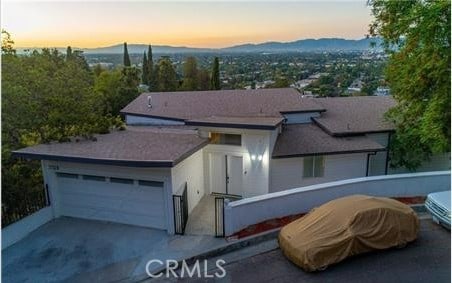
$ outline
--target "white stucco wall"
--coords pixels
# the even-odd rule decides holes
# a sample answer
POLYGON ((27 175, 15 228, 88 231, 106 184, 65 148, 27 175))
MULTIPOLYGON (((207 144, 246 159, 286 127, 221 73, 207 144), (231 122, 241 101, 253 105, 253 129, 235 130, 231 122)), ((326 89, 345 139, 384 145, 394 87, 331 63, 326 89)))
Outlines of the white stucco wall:
MULTIPOLYGON (((385 175, 386 166, 387 152, 386 151, 382 151, 380 152, 376 152, 376 154, 374 155, 370 155, 369 160, 369 176, 385 175)), ((373 134, 367 134, 366 136, 385 147, 387 147, 388 143, 388 139, 389 133, 377 133, 373 134)))
POLYGON ((189 214, 205 194, 204 184, 203 155, 203 148, 186 159, 181 162, 171 169, 172 182, 173 186, 172 190, 173 194, 180 194, 186 182, 187 182, 187 193, 189 208, 188 206, 189 214))
POLYGON ((307 178, 303 178, 303 166, 304 162, 302 157, 295 158, 273 159, 271 161, 271 181, 270 192, 274 192, 293 188, 332 181, 366 176, 367 153, 357 153, 353 154, 331 155, 324 156, 325 160, 324 177, 307 178))
POLYGON ((131 115, 125 115, 125 120, 127 125, 184 125, 184 122, 166 119, 162 119, 147 117, 131 115))
POLYGON ((450 171, 443 171, 441 172, 430 172, 410 174, 391 175, 368 177, 337 181, 333 182, 292 189, 227 203, 224 210, 225 224, 225 234, 228 236, 249 226, 267 220, 302 213, 307 213, 313 208, 331 200, 341 197, 356 194, 363 194, 382 197, 400 197, 425 196, 430 193, 439 191, 450 190, 450 171))
POLYGON ((243 157, 243 173, 242 178, 243 190, 242 197, 248 197, 265 194, 269 192, 269 168, 271 149, 274 145, 279 129, 273 131, 245 129, 215 128, 202 127, 201 132, 211 132, 235 134, 242 134, 242 146, 221 145, 215 144, 210 144, 204 148, 204 166, 206 174, 205 182, 206 192, 211 193, 210 183, 209 153, 220 153, 243 157), (262 156, 262 160, 251 160, 251 155, 262 156))

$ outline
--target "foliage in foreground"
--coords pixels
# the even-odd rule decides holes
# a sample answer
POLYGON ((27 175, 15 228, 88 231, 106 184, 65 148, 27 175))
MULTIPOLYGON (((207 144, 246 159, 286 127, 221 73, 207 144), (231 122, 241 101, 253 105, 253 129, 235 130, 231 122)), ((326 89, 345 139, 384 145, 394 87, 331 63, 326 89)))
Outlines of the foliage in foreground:
POLYGON ((108 133, 111 128, 123 128, 123 123, 117 115, 119 110, 138 95, 137 85, 139 80, 137 70, 130 67, 108 73, 100 71, 97 78, 89 68, 80 52, 71 51, 66 56, 54 50, 44 49, 40 52, 35 51, 27 55, 16 55, 12 46, 13 42, 9 37, 9 41, 2 40, 2 205, 4 212, 15 207, 22 206, 22 202, 42 192, 42 178, 39 162, 34 162, 18 160, 11 156, 11 152, 20 148, 41 143, 68 141, 71 137, 92 138, 95 133, 108 133))
POLYGON ((370 2, 375 20, 370 27, 371 35, 380 36, 384 39, 385 47, 390 56, 386 72, 386 78, 398 105, 387 114, 388 118, 396 124, 396 134, 392 137, 391 148, 391 166, 405 166, 412 170, 419 166, 423 160, 427 160, 431 155, 450 151, 451 122, 450 115, 451 72, 450 67, 451 54, 450 43, 450 23, 451 1, 419 1, 375 0, 370 2))

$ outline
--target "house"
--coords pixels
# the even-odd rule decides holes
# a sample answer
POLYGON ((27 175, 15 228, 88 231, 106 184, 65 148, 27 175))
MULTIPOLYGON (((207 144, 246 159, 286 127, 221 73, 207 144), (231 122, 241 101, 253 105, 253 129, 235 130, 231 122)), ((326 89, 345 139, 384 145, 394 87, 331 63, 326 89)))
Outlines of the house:
POLYGON ((52 206, 54 217, 68 216, 110 221, 167 230, 171 234, 175 232, 179 217, 185 221, 204 195, 232 195, 245 198, 322 182, 388 173, 388 155, 387 146, 394 127, 383 119, 383 114, 396 103, 389 97, 303 98, 295 89, 280 89, 232 90, 161 93, 143 93, 122 110, 127 126, 126 130, 96 136, 96 140, 86 140, 63 143, 43 144, 22 149, 14 152, 17 157, 41 160, 45 184, 52 206))

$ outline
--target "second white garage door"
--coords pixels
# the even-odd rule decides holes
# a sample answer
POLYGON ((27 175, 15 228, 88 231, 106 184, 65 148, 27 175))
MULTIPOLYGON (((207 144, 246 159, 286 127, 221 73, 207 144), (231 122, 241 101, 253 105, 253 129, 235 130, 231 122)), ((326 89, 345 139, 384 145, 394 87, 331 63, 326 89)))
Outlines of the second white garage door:
POLYGON ((134 180, 130 179, 88 175, 82 175, 67 173, 57 173, 60 208, 61 215, 89 219, 109 221, 133 225, 162 229, 166 229, 166 218, 163 189, 163 182, 158 182, 146 180, 134 180))

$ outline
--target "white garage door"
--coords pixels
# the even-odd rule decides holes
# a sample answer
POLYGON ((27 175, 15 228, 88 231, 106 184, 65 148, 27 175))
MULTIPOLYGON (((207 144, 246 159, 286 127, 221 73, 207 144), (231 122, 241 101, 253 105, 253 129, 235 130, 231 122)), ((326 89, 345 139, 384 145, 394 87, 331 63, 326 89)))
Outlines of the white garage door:
POLYGON ((60 207, 62 215, 81 218, 110 221, 121 223, 162 229, 166 229, 166 222, 163 193, 163 183, 146 180, 137 180, 100 176, 71 174, 67 173, 57 173, 60 207))

